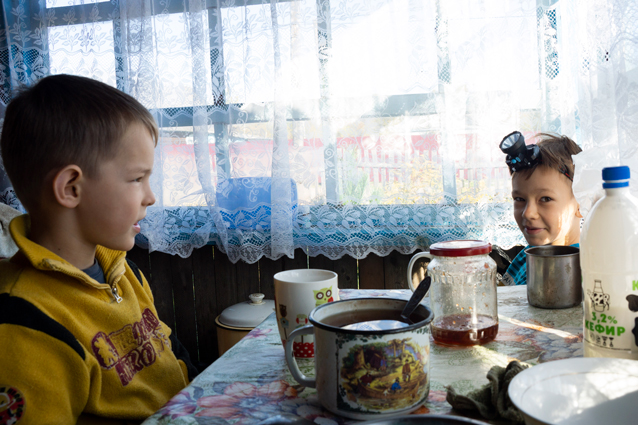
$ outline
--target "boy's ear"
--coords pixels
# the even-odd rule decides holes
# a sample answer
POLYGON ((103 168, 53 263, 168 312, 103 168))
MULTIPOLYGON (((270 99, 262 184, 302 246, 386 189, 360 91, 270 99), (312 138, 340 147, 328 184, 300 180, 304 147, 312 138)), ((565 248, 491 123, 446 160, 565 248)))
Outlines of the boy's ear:
POLYGON ((80 185, 83 175, 81 168, 76 165, 68 165, 59 171, 55 176, 53 182, 53 190, 56 201, 61 205, 67 208, 74 208, 79 204, 80 196, 80 185))

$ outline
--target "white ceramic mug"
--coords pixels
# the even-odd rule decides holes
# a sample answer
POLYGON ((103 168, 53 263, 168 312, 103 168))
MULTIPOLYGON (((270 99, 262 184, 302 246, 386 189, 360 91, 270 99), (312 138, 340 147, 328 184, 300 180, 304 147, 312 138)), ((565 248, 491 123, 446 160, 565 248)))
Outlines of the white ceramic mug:
POLYGON ((416 323, 395 328, 380 330, 367 330, 377 326, 364 326, 379 320, 391 320, 397 318, 406 304, 406 300, 376 297, 351 299, 320 306, 312 311, 309 318, 311 325, 295 330, 289 337, 314 334, 316 350, 315 363, 315 378, 306 376, 301 372, 292 352, 292 342, 289 338, 286 347, 286 360, 293 378, 303 386, 316 388, 319 400, 326 409, 336 414, 354 419, 367 420, 406 414, 418 408, 428 396, 430 384, 429 372, 430 368, 429 358, 430 346, 429 324, 434 316, 427 306, 420 304, 411 317, 416 323))
MULTIPOLYGON (((278 272, 274 277, 275 307, 279 331, 283 345, 285 345, 291 332, 308 324, 308 316, 315 307, 334 301, 339 300, 338 287, 338 275, 331 271, 315 269, 300 269, 278 272)), ((298 338, 293 345, 293 353, 295 357, 306 358, 314 357, 314 336, 305 335, 298 338)))

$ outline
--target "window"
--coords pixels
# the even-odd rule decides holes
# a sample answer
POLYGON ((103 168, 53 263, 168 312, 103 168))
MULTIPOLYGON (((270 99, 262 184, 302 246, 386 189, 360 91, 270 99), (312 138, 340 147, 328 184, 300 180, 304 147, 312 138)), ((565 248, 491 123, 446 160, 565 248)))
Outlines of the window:
MULTIPOLYGON (((507 246, 523 241, 511 215, 509 174, 497 144, 504 135, 519 129, 529 140, 538 131, 555 131, 577 139, 591 133, 589 124, 583 136, 584 105, 578 77, 604 61, 600 55, 583 56, 592 49, 579 37, 591 27, 583 16, 594 6, 569 0, 445 0, 349 0, 283 0, 273 4, 256 0, 168 2, 162 0, 116 1, 48 0, 41 10, 37 1, 21 0, 2 12, 9 25, 0 38, 0 63, 9 64, 10 72, 3 70, 2 102, 8 101, 7 89, 19 82, 32 82, 50 73, 71 73, 96 78, 133 95, 153 112, 161 129, 153 182, 158 201, 150 210, 142 232, 151 248, 187 256, 194 247, 216 242, 234 260, 256 261, 261 255, 276 258, 301 246, 311 255, 324 254, 334 259, 346 253, 361 258, 371 251, 382 255, 396 249, 406 253, 442 239, 476 238, 507 246)), ((605 40, 633 40, 632 4, 620 2, 612 19, 621 30, 605 40)), ((627 43, 613 62, 631 64, 635 45, 627 43)))

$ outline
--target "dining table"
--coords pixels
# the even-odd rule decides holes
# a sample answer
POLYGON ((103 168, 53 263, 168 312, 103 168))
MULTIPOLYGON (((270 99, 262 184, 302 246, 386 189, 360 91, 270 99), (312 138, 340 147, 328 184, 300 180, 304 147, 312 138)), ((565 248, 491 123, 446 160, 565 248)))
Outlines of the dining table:
MULTIPOLYGON (((174 424, 237 424, 246 425, 257 424, 275 416, 306 419, 319 425, 354 423, 358 421, 338 416, 323 408, 314 389, 301 386, 293 378, 288 369, 274 311, 263 322, 196 377, 189 385, 142 424, 147 425, 174 424)), ((430 390, 426 401, 413 414, 465 415, 453 409, 446 400, 447 387, 451 386, 460 395, 482 387, 488 383, 486 375, 493 366, 507 366, 513 359, 530 366, 555 360, 583 356, 583 305, 564 309, 542 309, 528 305, 526 285, 497 287, 499 327, 497 337, 487 344, 465 347, 443 346, 434 342, 430 335, 430 390)), ((388 297, 408 300, 413 292, 409 290, 374 290, 340 289, 340 299, 363 297, 388 297)), ((307 376, 314 376, 314 359, 297 359, 301 370, 307 376)), ((427 305, 430 301, 427 296, 422 302, 427 305)))

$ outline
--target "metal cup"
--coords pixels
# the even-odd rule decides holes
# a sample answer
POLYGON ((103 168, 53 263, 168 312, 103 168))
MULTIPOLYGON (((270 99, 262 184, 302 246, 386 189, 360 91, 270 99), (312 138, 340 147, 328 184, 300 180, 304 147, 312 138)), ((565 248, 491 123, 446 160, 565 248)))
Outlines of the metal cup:
POLYGON ((579 255, 579 248, 570 246, 559 246, 545 245, 526 249, 527 287, 528 302, 532 306, 549 309, 556 309, 573 307, 582 303, 582 282, 579 255))

